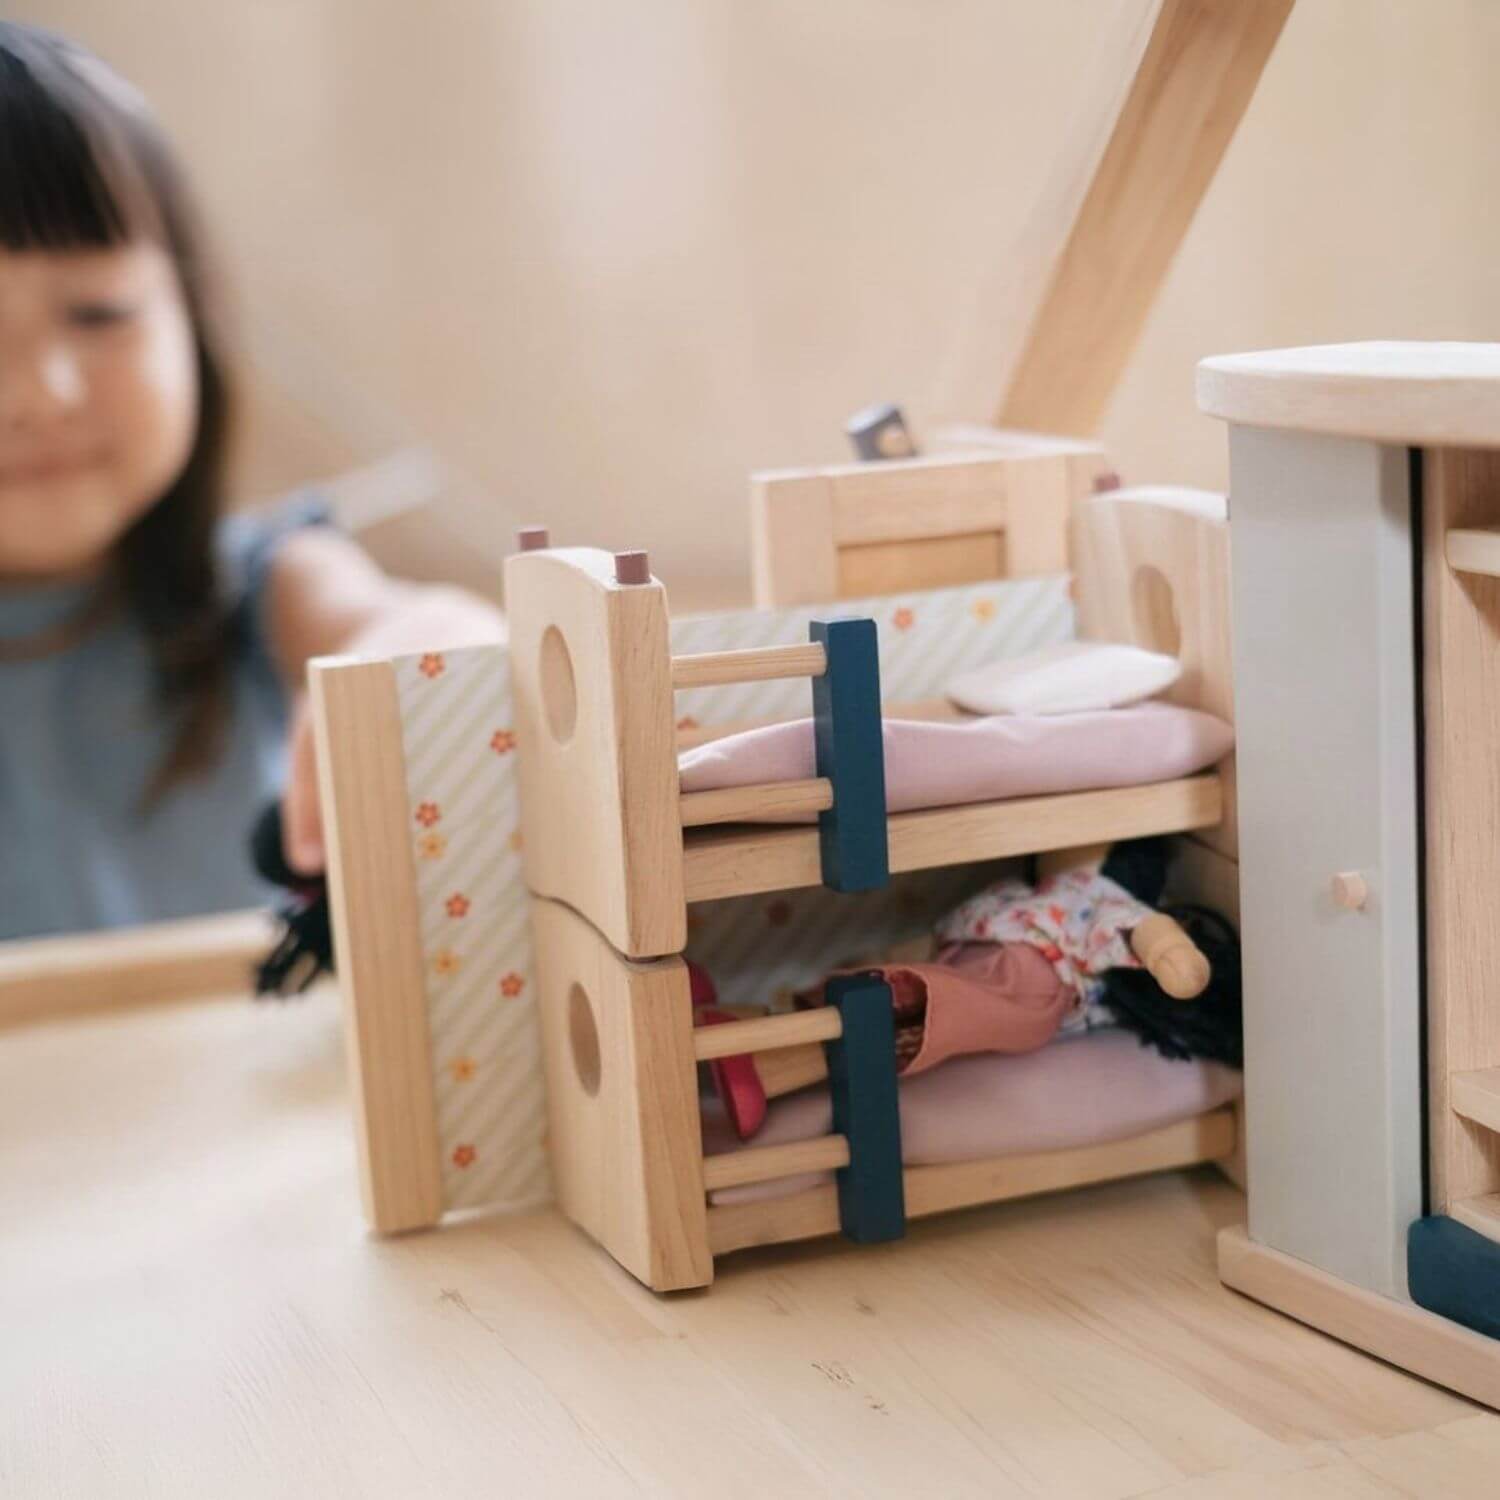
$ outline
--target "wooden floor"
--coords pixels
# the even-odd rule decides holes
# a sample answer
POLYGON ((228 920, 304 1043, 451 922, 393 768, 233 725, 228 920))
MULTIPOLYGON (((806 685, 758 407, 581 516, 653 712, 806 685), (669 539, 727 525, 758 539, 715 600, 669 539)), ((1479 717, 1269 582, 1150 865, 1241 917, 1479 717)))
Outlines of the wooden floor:
POLYGON ((548 1212, 392 1242, 370 1242, 358 1227, 335 1015, 325 995, 306 1005, 260 1009, 230 1001, 159 1007, 0 1033, 0 1496, 253 1497, 706 1496, 1064 1497, 1068 1500, 1494 1496, 1500 1488, 1500 1420, 1224 1291, 1212 1274, 1212 1233, 1240 1212, 1240 1198, 1209 1171, 987 1209, 917 1225, 905 1244, 856 1251, 833 1244, 731 1258, 711 1292, 654 1299, 548 1212))

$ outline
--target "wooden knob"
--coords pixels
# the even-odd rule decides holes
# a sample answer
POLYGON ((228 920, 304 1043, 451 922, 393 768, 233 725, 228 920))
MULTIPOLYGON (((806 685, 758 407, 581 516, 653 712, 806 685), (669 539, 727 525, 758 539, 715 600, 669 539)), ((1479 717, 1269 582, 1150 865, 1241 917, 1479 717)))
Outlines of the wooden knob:
POLYGON ((1348 871, 1335 874, 1331 884, 1333 899, 1340 908, 1351 911, 1364 910, 1368 899, 1368 886, 1363 876, 1357 871, 1348 871))
POLYGON ((520 552, 526 552, 547 549, 550 545, 549 530, 542 526, 524 526, 517 531, 517 547, 520 552))
POLYGON ((650 566, 648 554, 644 551, 635 550, 616 553, 614 557, 616 582, 622 585, 642 585, 651 582, 650 566))

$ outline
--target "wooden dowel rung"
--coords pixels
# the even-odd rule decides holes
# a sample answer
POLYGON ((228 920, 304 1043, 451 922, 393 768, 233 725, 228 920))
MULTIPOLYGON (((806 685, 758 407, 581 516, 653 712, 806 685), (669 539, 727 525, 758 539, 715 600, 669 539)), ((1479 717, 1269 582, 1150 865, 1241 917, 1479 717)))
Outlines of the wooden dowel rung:
POLYGON ((720 1189, 774 1180, 811 1172, 836 1170, 850 1164, 849 1141, 840 1134, 815 1139, 774 1146, 757 1147, 706 1157, 704 1161, 705 1189, 710 1192, 720 1189))
POLYGON ((680 800, 682 825, 686 827, 743 822, 775 821, 795 815, 819 812, 833 806, 832 783, 824 777, 802 781, 758 784, 683 794, 680 800))
POLYGON ((698 1061, 708 1061, 729 1056, 751 1054, 810 1043, 832 1040, 842 1034, 842 1018, 833 1007, 819 1007, 809 1010, 700 1027, 694 1030, 694 1051, 698 1061))
POLYGON ((826 652, 820 643, 803 644, 678 656, 672 658, 671 672, 674 689, 729 685, 739 683, 807 677, 821 677, 826 671, 826 652))

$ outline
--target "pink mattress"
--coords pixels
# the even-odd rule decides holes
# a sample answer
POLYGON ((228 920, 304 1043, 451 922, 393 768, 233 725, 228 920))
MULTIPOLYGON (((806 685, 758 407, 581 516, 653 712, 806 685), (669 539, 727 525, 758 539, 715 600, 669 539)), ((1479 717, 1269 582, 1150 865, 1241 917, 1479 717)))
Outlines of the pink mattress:
MULTIPOLYGON (((883 726, 888 808, 892 812, 1166 781, 1204 770, 1228 754, 1233 744, 1233 728, 1211 714, 1153 701, 1125 708, 1061 715, 1000 715, 961 721, 884 720, 883 726)), ((679 757, 682 791, 689 793, 764 783, 812 779, 816 774, 811 719, 803 719, 747 731, 688 750, 679 757)))
MULTIPOLYGON (((922 1165, 1064 1149, 1125 1139, 1210 1111, 1240 1095, 1241 1073, 1216 1062, 1167 1060, 1125 1031, 1105 1030, 1055 1042, 1023 1055, 971 1055, 950 1060, 934 1070, 901 1080, 899 1088, 903 1154, 906 1165, 922 1165)), ((715 1099, 704 1104, 704 1150, 709 1154, 810 1139, 831 1133, 831 1108, 826 1091, 818 1087, 771 1101, 767 1122, 751 1142, 738 1141, 715 1099)), ((818 1173, 714 1191, 711 1202, 725 1203, 781 1196, 831 1180, 832 1173, 818 1173)))

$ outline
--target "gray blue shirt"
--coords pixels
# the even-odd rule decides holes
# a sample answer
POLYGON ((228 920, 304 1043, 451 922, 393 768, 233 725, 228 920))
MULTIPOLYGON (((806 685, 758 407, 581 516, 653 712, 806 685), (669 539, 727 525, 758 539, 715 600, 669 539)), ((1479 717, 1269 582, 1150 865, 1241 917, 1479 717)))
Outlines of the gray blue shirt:
MULTIPOLYGON (((144 808, 145 791, 174 738, 174 726, 157 699, 148 642, 134 620, 118 615, 69 649, 34 661, 0 663, 0 938, 26 937, 147 922, 265 904, 271 893, 252 873, 246 851, 249 831, 259 808, 279 794, 284 776, 289 704, 269 648, 265 618, 266 586, 274 548, 290 529, 322 519, 322 507, 304 502, 270 516, 235 516, 221 524, 219 541, 224 578, 236 619, 231 721, 223 758, 207 774, 177 783, 149 809, 144 808)), ((0 589, 0 637, 25 638, 69 619, 85 602, 88 585, 68 584, 33 590, 0 589)))

